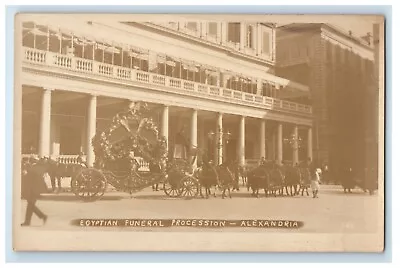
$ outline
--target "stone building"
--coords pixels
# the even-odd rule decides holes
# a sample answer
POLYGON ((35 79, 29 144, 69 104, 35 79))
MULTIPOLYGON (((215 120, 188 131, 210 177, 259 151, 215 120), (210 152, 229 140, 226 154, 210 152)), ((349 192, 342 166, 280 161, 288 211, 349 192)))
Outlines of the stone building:
MULTIPOLYGON (((303 99, 313 106, 314 118, 314 159, 321 164, 325 163, 333 168, 350 167, 358 169, 371 165, 367 161, 377 162, 377 144, 372 153, 367 144, 371 138, 377 139, 377 127, 375 123, 378 115, 374 60, 374 54, 372 34, 368 34, 362 38, 357 38, 350 32, 346 32, 331 25, 325 24, 288 24, 278 28, 277 35, 277 65, 276 74, 296 82, 309 86, 311 99, 303 99)), ((294 96, 286 99, 293 101, 300 100, 294 96)))
POLYGON ((92 164, 95 156, 90 142, 95 133, 105 128, 115 113, 133 101, 146 101, 155 109, 162 134, 173 143, 177 133, 184 131, 193 147, 199 147, 218 163, 229 158, 238 160, 242 164, 257 160, 262 156, 281 163, 284 159, 297 162, 312 156, 312 124, 313 108, 306 103, 283 100, 278 96, 309 96, 308 86, 275 75, 276 28, 273 24, 236 22, 200 21, 174 16, 162 22, 140 22, 103 20, 85 15, 33 15, 23 15, 22 23, 17 26, 17 50, 20 56, 16 62, 21 65, 20 86, 16 90, 22 90, 22 153, 36 153, 42 156, 53 156, 59 159, 75 159, 79 152, 83 152, 87 157, 88 164, 92 164), (303 146, 296 146, 301 139, 303 146))

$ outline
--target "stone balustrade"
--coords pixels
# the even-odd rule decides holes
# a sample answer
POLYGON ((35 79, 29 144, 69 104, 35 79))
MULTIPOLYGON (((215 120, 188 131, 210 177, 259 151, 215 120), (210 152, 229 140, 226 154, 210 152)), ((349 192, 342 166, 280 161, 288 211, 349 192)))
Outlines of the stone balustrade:
POLYGON ((23 61, 26 63, 51 67, 56 67, 65 70, 69 70, 74 73, 89 73, 108 78, 110 79, 134 81, 146 84, 150 84, 164 87, 168 90, 179 91, 186 94, 206 97, 218 100, 241 104, 269 110, 273 110, 300 115, 312 115, 312 110, 311 106, 296 103, 273 98, 210 85, 200 83, 153 73, 123 67, 67 55, 25 47, 23 48, 24 54, 23 61))

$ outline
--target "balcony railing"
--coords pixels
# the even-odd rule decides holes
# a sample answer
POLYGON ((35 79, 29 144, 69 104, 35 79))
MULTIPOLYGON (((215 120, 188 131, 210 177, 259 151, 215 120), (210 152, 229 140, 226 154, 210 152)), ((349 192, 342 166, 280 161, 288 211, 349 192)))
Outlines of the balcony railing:
POLYGON ((265 109, 282 111, 297 114, 312 114, 312 108, 309 106, 268 97, 210 85, 189 81, 182 79, 151 73, 99 62, 92 60, 45 51, 24 47, 24 62, 32 64, 50 67, 57 67, 62 69, 85 74, 91 73, 97 75, 118 80, 126 80, 166 87, 167 89, 175 91, 178 90, 188 95, 194 95, 207 97, 235 103, 240 103, 244 105, 251 106, 260 107, 265 109))

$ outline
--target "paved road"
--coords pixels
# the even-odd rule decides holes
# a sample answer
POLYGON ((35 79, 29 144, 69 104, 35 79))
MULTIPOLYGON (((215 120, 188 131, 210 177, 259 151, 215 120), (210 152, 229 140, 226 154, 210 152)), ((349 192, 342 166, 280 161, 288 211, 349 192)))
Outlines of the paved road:
MULTIPOLYGON (((293 232, 350 233, 364 233, 375 232, 378 223, 376 215, 378 208, 378 196, 366 194, 359 190, 355 190, 352 194, 344 194, 340 186, 326 186, 321 186, 319 198, 315 199, 305 196, 287 197, 289 196, 265 198, 262 194, 258 199, 250 196, 245 188, 241 188, 240 192, 235 192, 232 199, 225 199, 217 198, 184 200, 180 199, 168 198, 163 191, 154 192, 149 188, 135 194, 130 198, 129 194, 117 192, 107 192, 102 200, 89 203, 82 202, 70 193, 48 194, 42 200, 38 201, 38 206, 50 216, 47 224, 43 228, 41 221, 34 216, 31 227, 24 227, 35 229, 58 230, 85 229, 70 225, 71 219, 86 218, 135 218, 182 219, 195 218, 200 219, 225 219, 229 220, 248 219, 279 219, 303 221, 305 225, 299 230, 281 229, 282 232, 293 232)), ((244 232, 259 231, 269 232, 277 230, 269 229, 236 228, 235 230, 244 232)), ((187 230, 199 232, 199 228, 180 227, 179 231, 187 230)), ((23 220, 26 206, 24 200, 20 212, 23 220)), ((102 229, 111 231, 116 228, 102 227, 102 229)), ((164 228, 151 228, 147 230, 158 231, 164 228)), ((232 227, 218 230, 227 231, 232 231, 232 227)), ((130 230, 138 230, 136 227, 130 230)))

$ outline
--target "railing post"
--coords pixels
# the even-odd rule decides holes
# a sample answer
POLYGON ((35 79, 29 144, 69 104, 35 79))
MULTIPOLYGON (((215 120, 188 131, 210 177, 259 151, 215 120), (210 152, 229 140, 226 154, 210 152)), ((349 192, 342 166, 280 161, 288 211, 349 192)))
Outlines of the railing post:
POLYGON ((48 51, 47 51, 45 55, 45 61, 46 65, 48 65, 53 66, 54 64, 54 56, 56 56, 52 53, 48 51))
POLYGON ((112 68, 112 76, 115 78, 120 78, 120 76, 118 74, 119 68, 115 67, 109 67, 112 68))
POLYGON ((99 65, 100 67, 99 62, 95 61, 93 63, 93 73, 96 74, 100 74, 99 71, 99 65))
POLYGON ((137 73, 135 69, 132 69, 131 71, 131 75, 130 79, 133 81, 137 81, 137 73))

